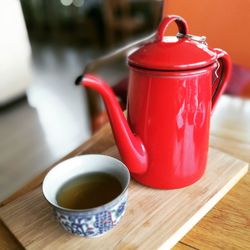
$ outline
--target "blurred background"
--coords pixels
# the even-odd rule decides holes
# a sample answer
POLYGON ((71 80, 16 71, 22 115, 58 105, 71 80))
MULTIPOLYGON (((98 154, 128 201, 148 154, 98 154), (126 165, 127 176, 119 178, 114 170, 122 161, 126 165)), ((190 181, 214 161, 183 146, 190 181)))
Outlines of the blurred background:
MULTIPOLYGON (((77 147, 89 138, 107 119, 98 96, 89 91, 88 94, 81 86, 75 87, 74 82, 77 76, 82 73, 84 66, 89 62, 129 42, 142 37, 154 31, 161 16, 162 1, 140 0, 46 0, 9 0, 0 2, 0 29, 1 33, 0 48, 0 152, 0 200, 5 198, 53 163, 77 147)), ((113 86, 127 75, 126 57, 102 68, 96 72, 113 86)))
MULTIPOLYGON (((225 93, 246 98, 250 97, 250 54, 248 39, 250 35, 250 30, 246 28, 250 22, 250 16, 249 12, 250 4, 249 0, 243 0, 235 7, 234 0, 210 1, 189 0, 39 0, 9 0, 0 2, 0 104, 0 201, 8 196, 49 166, 84 142, 107 121, 106 114, 98 96, 90 91, 74 86, 74 80, 83 70, 86 64, 113 50, 154 32, 162 17, 169 14, 177 14, 182 16, 187 20, 192 34, 207 36, 208 46, 224 48, 232 57, 234 63, 232 79, 225 93)), ((95 72, 109 82, 115 91, 123 108, 125 107, 128 70, 126 66, 126 56, 106 64, 95 72)), ((176 28, 173 24, 171 34, 176 34, 176 28)))

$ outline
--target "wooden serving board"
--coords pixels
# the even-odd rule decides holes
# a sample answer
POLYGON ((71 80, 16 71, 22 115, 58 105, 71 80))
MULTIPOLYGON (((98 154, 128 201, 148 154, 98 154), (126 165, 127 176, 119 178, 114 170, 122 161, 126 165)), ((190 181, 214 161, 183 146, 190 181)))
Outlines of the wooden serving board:
MULTIPOLYGON (((129 195, 128 206, 125 214, 120 223, 111 231, 102 237, 89 239, 73 236, 63 230, 56 222, 52 214, 51 208, 43 197, 41 187, 19 198, 0 209, 0 216, 2 220, 24 247, 28 249, 95 249, 159 249, 157 248, 166 249, 171 248, 206 214, 247 172, 248 168, 248 164, 233 157, 216 150, 210 148, 207 169, 205 175, 196 183, 188 187, 175 190, 158 190, 149 188, 132 181, 129 188, 129 195)), ((104 153, 119 158, 116 148, 113 147, 104 153)))

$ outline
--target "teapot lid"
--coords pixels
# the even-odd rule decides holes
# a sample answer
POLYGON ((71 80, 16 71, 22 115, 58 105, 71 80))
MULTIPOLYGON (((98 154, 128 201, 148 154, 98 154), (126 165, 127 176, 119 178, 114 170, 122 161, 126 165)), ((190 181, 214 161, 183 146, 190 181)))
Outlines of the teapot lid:
POLYGON ((165 18, 160 24, 154 41, 145 45, 133 53, 128 57, 128 61, 129 65, 133 67, 137 67, 145 69, 158 70, 167 70, 171 71, 182 70, 187 70, 201 68, 210 65, 215 62, 217 58, 217 54, 212 50, 208 48, 206 42, 205 43, 206 38, 197 36, 189 35, 188 32, 188 26, 185 20, 181 17, 172 15, 165 18), (178 27, 179 31, 177 35, 172 37, 164 36, 166 30, 171 22, 175 21, 178 27))

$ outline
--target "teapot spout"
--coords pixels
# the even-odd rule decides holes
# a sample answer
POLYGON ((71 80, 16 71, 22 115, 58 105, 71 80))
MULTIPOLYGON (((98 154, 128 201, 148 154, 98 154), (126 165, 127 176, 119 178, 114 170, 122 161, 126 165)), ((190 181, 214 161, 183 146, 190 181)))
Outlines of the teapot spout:
POLYGON ((86 74, 81 81, 81 85, 95 90, 101 95, 105 105, 111 125, 115 140, 119 150, 121 157, 123 161, 129 169, 131 173, 138 174, 142 174, 146 172, 148 163, 147 157, 147 153, 143 144, 141 140, 138 136, 134 135, 130 128, 119 104, 111 88, 102 80, 90 74, 86 74))

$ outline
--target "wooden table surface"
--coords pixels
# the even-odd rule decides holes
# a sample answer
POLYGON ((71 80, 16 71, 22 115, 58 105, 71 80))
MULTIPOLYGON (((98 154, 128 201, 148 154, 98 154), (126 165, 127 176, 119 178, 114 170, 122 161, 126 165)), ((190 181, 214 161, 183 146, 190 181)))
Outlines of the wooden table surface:
MULTIPOLYGON (((250 174, 249 173, 209 212, 173 249, 250 249, 250 174)), ((250 100, 226 96, 223 96, 218 104, 212 118, 211 124, 210 141, 210 146, 232 155, 249 163, 250 163, 250 100)), ((109 125, 106 125, 100 130, 88 141, 60 160, 60 161, 76 155, 88 153, 100 153, 114 144, 113 137, 109 125)), ((23 249, 22 247, 4 224, 0 220, 0 249, 23 249)), ((33 190, 41 184, 44 177, 47 172, 52 166, 45 171, 0 204, 2 206, 14 200, 21 195, 33 190)))

